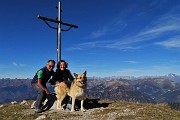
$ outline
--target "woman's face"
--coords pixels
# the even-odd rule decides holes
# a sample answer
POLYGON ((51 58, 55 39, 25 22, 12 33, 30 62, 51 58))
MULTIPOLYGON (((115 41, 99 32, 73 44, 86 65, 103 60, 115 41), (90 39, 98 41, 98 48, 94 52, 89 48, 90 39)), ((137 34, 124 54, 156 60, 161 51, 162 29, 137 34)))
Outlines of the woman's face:
POLYGON ((60 65, 60 70, 62 70, 62 71, 66 69, 66 65, 65 62, 61 62, 60 65))

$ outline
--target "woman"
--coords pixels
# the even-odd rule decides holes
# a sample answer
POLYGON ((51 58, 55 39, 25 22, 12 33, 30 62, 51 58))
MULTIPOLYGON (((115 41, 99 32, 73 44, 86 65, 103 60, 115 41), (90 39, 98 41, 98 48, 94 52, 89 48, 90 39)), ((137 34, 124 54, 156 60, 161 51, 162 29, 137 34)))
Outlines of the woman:
POLYGON ((49 81, 51 85, 55 85, 57 81, 58 82, 61 83, 59 84, 63 86, 65 84, 69 86, 70 86, 71 82, 75 79, 74 78, 71 73, 70 70, 67 69, 68 65, 68 63, 64 60, 60 60, 57 64, 57 68, 55 73, 50 81, 49 81))
MULTIPOLYGON (((71 73, 70 70, 67 69, 68 65, 68 63, 64 60, 60 60, 57 64, 57 68, 55 73, 50 81, 49 81, 51 85, 56 85, 54 84, 59 83, 57 84, 63 87, 65 85, 66 85, 70 87, 71 83, 73 82, 74 78, 71 73)), ((66 108, 71 109, 71 100, 69 96, 66 96, 65 100, 66 108)))

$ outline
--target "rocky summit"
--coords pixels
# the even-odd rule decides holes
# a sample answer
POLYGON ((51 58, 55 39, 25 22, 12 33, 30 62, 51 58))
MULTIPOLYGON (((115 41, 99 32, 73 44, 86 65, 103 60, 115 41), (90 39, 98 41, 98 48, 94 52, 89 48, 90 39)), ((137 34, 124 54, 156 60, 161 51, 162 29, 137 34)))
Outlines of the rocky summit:
POLYGON ((159 104, 146 104, 131 102, 122 102, 108 101, 102 100, 93 99, 89 100, 86 100, 85 103, 86 112, 82 112, 77 108, 75 112, 71 112, 67 109, 63 110, 58 110, 51 106, 52 108, 47 109, 41 113, 36 113, 35 114, 34 109, 30 109, 33 102, 32 100, 27 101, 23 100, 22 102, 15 102, 7 104, 4 104, 0 106, 0 119, 3 120, 179 120, 180 118, 180 112, 179 105, 167 104, 163 103, 159 104))

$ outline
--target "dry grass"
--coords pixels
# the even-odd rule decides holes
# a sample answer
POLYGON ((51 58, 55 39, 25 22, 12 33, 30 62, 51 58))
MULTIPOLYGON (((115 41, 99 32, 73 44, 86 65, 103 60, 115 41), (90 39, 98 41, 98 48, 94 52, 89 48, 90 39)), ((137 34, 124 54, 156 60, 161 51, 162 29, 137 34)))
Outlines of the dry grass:
POLYGON ((110 104, 108 108, 106 109, 98 110, 94 112, 94 115, 101 116, 105 115, 106 117, 110 117, 110 113, 114 114, 115 116, 114 120, 115 119, 126 119, 131 120, 129 119, 144 120, 176 120, 180 120, 180 111, 173 109, 167 104, 144 104, 129 102, 115 102, 111 104, 110 104))
POLYGON ((12 104, 6 104, 2 107, 0 109, 0 120, 32 120, 38 117, 38 115, 36 114, 32 115, 28 114, 30 115, 26 114, 22 114, 24 110, 25 110, 29 109, 32 102, 33 101, 28 101, 28 104, 26 105, 15 104, 11 105, 12 104))
POLYGON ((76 120, 85 120, 83 119, 91 120, 89 119, 98 120, 148 120, 179 120, 180 118, 180 111, 178 110, 173 109, 167 104, 145 104, 129 102, 118 102, 100 101, 95 104, 104 104, 104 103, 108 104, 108 107, 95 107, 90 109, 83 113, 83 112, 78 111, 71 113, 73 112, 65 111, 54 111, 50 110, 42 113, 40 114, 35 113, 34 110, 30 109, 30 104, 31 106, 32 101, 28 101, 28 104, 26 105, 14 104, 16 105, 7 104, 0 108, 0 120, 33 120, 37 118, 42 115, 46 115, 46 118, 42 120, 52 120, 50 119, 58 120, 62 119, 67 120, 71 119, 76 120))

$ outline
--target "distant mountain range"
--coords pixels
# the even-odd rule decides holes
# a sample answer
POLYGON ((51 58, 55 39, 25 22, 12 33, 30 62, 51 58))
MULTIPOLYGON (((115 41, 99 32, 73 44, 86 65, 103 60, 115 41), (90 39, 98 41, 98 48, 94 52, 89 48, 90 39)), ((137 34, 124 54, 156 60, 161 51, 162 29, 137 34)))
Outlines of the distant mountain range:
POLYGON ((101 78, 102 77, 90 77, 90 79, 105 80, 110 79, 108 80, 118 79, 122 79, 133 80, 137 80, 151 78, 162 78, 170 80, 174 80, 172 81, 180 83, 180 76, 172 73, 170 73, 170 74, 162 76, 142 76, 138 77, 132 76, 113 76, 101 78))
MULTIPOLYGON (((180 102, 180 76, 171 73, 171 74, 163 76, 149 76, 137 77, 127 76, 105 77, 107 78, 92 77, 88 78, 88 93, 87 91, 88 98, 102 99, 106 100, 123 101, 131 101, 145 103, 152 103, 173 102, 180 102)), ((32 79, 11 79, 5 78, 7 79, 0 79, 0 85, 1 83, 0 90, 0 103, 5 103, 13 101, 21 101, 27 99, 35 99, 36 95, 36 93, 32 88, 30 83, 32 79)), ((49 87, 51 90, 53 93, 53 88, 49 87)))

